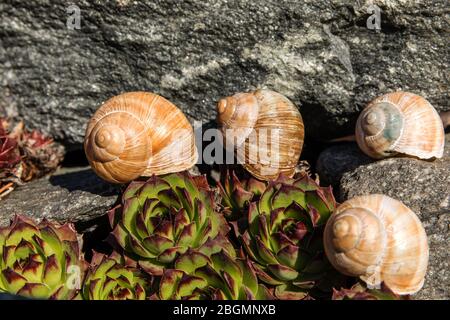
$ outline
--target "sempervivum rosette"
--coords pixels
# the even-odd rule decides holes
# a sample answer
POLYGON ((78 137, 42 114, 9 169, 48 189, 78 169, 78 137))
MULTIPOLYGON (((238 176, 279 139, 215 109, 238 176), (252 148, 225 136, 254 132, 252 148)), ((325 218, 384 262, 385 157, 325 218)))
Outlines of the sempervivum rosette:
POLYGON ((151 287, 151 278, 145 273, 138 269, 135 262, 115 252, 108 256, 94 252, 84 283, 81 297, 85 300, 145 300, 149 295, 149 291, 151 287))
POLYGON ((72 224, 61 225, 44 221, 38 225, 29 219, 22 216, 15 216, 10 226, 0 229, 0 291, 34 298, 47 299, 72 299, 80 288, 86 264, 80 252, 81 245, 72 224))
POLYGON ((126 253, 134 259, 139 261, 139 265, 152 275, 163 275, 163 268, 170 268, 177 256, 186 252, 189 248, 201 251, 202 248, 208 240, 213 240, 226 234, 230 230, 222 215, 216 212, 213 197, 213 193, 209 188, 205 177, 200 176, 194 177, 187 173, 175 173, 159 177, 154 176, 145 182, 132 182, 124 193, 121 207, 111 212, 110 221, 114 229, 112 234, 115 240, 126 253))
POLYGON ((205 251, 201 252, 189 250, 176 259, 173 269, 166 269, 160 282, 159 298, 164 300, 173 299, 193 300, 206 299, 229 300, 265 300, 274 298, 267 288, 263 285, 259 283, 255 272, 248 259, 236 258, 233 251, 228 248, 215 253, 205 251))
POLYGON ((22 181, 29 181, 33 179, 41 177, 56 170, 62 161, 63 160, 65 151, 63 145, 54 142, 52 138, 48 137, 37 131, 28 132, 28 131, 24 129, 19 139, 19 145, 23 155, 23 166, 22 181))
POLYGON ((235 223, 236 229, 246 251, 254 262, 254 266, 260 279, 267 284, 275 286, 275 295, 281 299, 297 299, 307 297, 311 289, 323 286, 328 282, 329 272, 334 272, 323 253, 322 234, 324 224, 335 208, 336 203, 330 188, 322 188, 312 179, 305 174, 302 178, 290 179, 283 177, 270 183, 259 199, 249 205, 248 216, 244 222, 235 223))
POLYGON ((244 209, 246 209, 249 203, 253 200, 255 196, 260 196, 267 186, 267 182, 259 180, 247 174, 242 174, 244 178, 239 179, 234 170, 223 170, 221 176, 221 180, 218 184, 219 191, 222 198, 221 205, 222 203, 223 208, 222 212, 228 220, 236 220, 242 216, 244 209))

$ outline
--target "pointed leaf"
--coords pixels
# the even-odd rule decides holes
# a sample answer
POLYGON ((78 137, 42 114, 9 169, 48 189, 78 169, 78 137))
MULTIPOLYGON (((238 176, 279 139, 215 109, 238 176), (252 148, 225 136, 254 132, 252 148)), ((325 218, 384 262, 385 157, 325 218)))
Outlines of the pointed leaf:
POLYGON ((280 264, 267 264, 267 269, 279 279, 283 281, 290 281, 295 280, 298 276, 298 272, 291 268, 280 264))
POLYGON ((294 201, 302 206, 305 204, 305 193, 300 189, 296 187, 290 185, 282 184, 278 191, 273 195, 272 204, 272 208, 286 208, 294 202, 294 201))
POLYGON ((188 251, 188 252, 182 255, 176 260, 175 264, 175 268, 179 270, 181 270, 189 274, 192 274, 198 268, 202 267, 206 265, 210 262, 209 258, 203 254, 195 251, 188 251))
POLYGON ((62 269, 60 264, 55 255, 50 255, 45 263, 43 275, 43 282, 51 287, 53 287, 57 285, 57 284, 61 282, 62 269))
POLYGON ((181 280, 178 285, 177 296, 182 297, 188 296, 190 295, 196 291, 196 289, 203 289, 207 287, 207 282, 203 279, 199 277, 193 276, 189 276, 185 275, 181 280))
POLYGON ((160 282, 159 295, 162 300, 168 300, 172 299, 176 296, 177 288, 178 290, 178 285, 182 278, 184 274, 183 272, 179 270, 170 269, 166 270, 165 270, 160 282))
POLYGON ((19 295, 27 297, 34 298, 48 299, 51 294, 51 293, 48 287, 43 284, 39 283, 27 283, 16 293, 19 295))
POLYGON ((270 263, 274 264, 279 263, 274 255, 265 245, 260 239, 259 237, 256 237, 255 242, 256 247, 258 251, 257 251, 259 256, 266 262, 264 263, 270 263))
POLYGON ((157 255, 167 249, 173 246, 174 244, 172 240, 160 235, 156 234, 153 234, 143 240, 142 243, 144 247, 154 255, 157 255))

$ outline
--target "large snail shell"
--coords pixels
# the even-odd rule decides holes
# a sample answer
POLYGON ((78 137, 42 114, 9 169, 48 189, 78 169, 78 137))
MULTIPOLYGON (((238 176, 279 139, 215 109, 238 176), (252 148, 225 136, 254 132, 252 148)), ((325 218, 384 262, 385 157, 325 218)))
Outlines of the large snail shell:
POLYGON ((186 170, 196 164, 198 156, 192 127, 182 112, 174 105, 162 97, 152 93, 142 92, 129 92, 114 97, 105 102, 96 112, 89 122, 86 131, 84 146, 87 157, 92 168, 101 178, 114 183, 124 183, 132 180, 140 176, 158 175, 186 170))
POLYGON ((265 180, 274 179, 281 173, 289 176, 293 175, 301 153, 304 137, 304 127, 302 118, 296 106, 281 94, 268 90, 258 90, 254 92, 240 93, 220 100, 217 107, 218 113, 218 121, 225 139, 227 148, 236 148, 237 160, 255 177, 265 180))
POLYGON ((428 262, 429 252, 426 233, 417 215, 399 201, 383 195, 370 195, 356 197, 341 204, 327 222, 324 235, 324 242, 326 255, 334 267, 341 272, 347 275, 359 277, 368 284, 374 286, 379 285, 382 281, 397 294, 412 294, 420 290, 423 285, 428 262))
POLYGON ((376 159, 388 157, 399 153, 413 156, 424 159, 428 159, 434 157, 439 158, 443 156, 445 136, 443 125, 441 120, 437 112, 431 104, 425 99, 417 95, 410 93, 401 91, 384 95, 375 99, 363 110, 358 119, 356 127, 356 137, 359 147, 368 155, 376 159))

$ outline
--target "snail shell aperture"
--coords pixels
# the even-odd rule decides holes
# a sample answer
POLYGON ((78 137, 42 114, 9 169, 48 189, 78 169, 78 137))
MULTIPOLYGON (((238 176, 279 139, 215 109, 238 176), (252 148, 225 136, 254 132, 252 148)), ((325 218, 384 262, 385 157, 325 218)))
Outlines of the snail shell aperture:
POLYGON ((438 113, 430 103, 425 99, 415 94, 400 91, 381 96, 372 101, 362 112, 358 119, 356 127, 356 137, 359 147, 368 155, 373 158, 378 159, 387 157, 398 154, 405 154, 423 159, 436 158, 441 158, 443 155, 445 136, 443 125, 438 113))
POLYGON ((429 252, 426 233, 419 219, 416 214, 399 201, 384 195, 367 195, 353 198, 341 204, 331 216, 327 223, 324 234, 324 243, 326 255, 333 266, 342 273, 360 278, 371 286, 376 286, 383 282, 394 292, 398 294, 413 294, 420 290, 423 285, 429 257, 429 252))
POLYGON ((217 107, 218 115, 217 120, 221 128, 228 149, 233 148, 236 152, 237 161, 242 164, 247 171, 257 178, 265 180, 274 179, 281 173, 288 176, 293 176, 302 150, 304 138, 304 127, 302 118, 296 106, 288 99, 279 93, 269 90, 259 90, 248 93, 238 93, 232 96, 220 100, 217 107))
POLYGON ((192 127, 182 112, 174 105, 162 97, 152 93, 142 92, 129 92, 114 97, 105 102, 96 112, 89 122, 86 131, 84 147, 87 158, 92 168, 101 178, 114 183, 123 183, 128 182, 140 176, 158 175, 186 170, 190 168, 197 162, 198 156, 192 127))

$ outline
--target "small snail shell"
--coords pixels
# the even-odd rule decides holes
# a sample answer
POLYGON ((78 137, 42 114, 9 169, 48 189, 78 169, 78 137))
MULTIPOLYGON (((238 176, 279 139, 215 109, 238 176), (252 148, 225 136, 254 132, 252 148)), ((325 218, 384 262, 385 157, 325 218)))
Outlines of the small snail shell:
POLYGON ((114 183, 123 183, 128 182, 140 176, 158 175, 186 170, 194 165, 197 161, 198 156, 192 127, 182 112, 174 105, 162 97, 152 93, 142 92, 129 92, 114 97, 105 102, 96 112, 89 122, 86 131, 84 145, 85 153, 92 168, 101 178, 114 183))
POLYGON ((378 159, 388 157, 399 153, 417 157, 422 159, 437 158, 441 158, 443 155, 445 136, 443 125, 438 113, 430 103, 425 99, 415 94, 400 91, 381 96, 372 101, 362 112, 358 119, 356 127, 356 139, 359 146, 366 154, 373 158, 378 159))
POLYGON ((368 284, 374 286, 379 284, 383 281, 392 291, 398 294, 412 294, 420 290, 423 285, 428 262, 429 252, 426 233, 417 215, 399 201, 383 195, 367 195, 353 198, 340 205, 327 223, 324 234, 324 243, 326 255, 334 267, 341 272, 348 275, 359 277, 368 284))
POLYGON ((238 93, 234 95, 220 100, 217 107, 219 123, 226 142, 227 149, 235 148, 238 162, 243 164, 246 170, 256 177, 265 180, 274 179, 281 173, 291 177, 295 172, 295 168, 300 157, 304 139, 304 127, 302 117, 296 106, 281 94, 268 90, 259 90, 248 93, 238 93))

